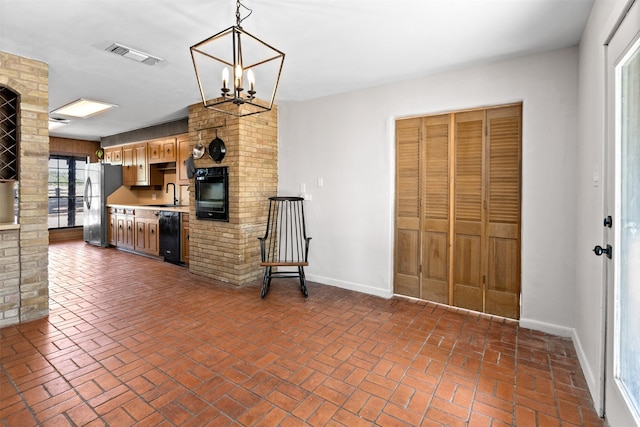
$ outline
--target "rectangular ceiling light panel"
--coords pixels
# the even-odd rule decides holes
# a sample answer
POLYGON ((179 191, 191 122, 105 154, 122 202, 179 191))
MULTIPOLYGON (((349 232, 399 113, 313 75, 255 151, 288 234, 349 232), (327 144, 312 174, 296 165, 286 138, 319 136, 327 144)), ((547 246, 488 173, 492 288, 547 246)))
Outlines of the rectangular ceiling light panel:
POLYGON ((56 114, 65 116, 78 117, 83 119, 102 112, 117 106, 117 105, 81 98, 71 103, 52 111, 51 114, 55 115, 56 114))
POLYGON ((112 53, 140 62, 150 65, 154 65, 162 60, 162 59, 141 51, 134 49, 128 47, 117 43, 113 43, 113 44, 106 48, 105 50, 112 53))
POLYGON ((65 125, 69 123, 69 120, 63 119, 61 119, 49 118, 48 125, 48 130, 50 131, 56 129, 65 125))

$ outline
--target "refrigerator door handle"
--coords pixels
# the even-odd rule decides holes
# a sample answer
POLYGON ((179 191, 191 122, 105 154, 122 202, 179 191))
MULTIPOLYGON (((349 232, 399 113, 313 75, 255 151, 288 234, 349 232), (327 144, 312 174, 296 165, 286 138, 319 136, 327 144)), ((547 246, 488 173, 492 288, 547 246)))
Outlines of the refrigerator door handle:
POLYGON ((92 188, 92 183, 90 177, 87 177, 87 179, 85 185, 84 198, 87 209, 91 209, 92 188))

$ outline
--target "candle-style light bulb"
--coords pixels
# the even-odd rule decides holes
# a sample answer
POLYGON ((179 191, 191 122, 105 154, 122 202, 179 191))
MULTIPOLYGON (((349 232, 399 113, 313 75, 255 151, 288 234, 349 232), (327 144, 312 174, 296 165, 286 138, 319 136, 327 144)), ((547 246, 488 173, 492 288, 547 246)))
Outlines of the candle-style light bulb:
POLYGON ((235 86, 236 90, 240 88, 242 88, 242 76, 243 72, 242 68, 238 63, 235 68, 235 82, 236 82, 235 86))
POLYGON ((250 87, 249 90, 252 91, 254 90, 255 81, 255 77, 253 72, 250 68, 247 72, 247 76, 249 83, 250 87))
POLYGON ((229 70, 225 67, 222 71, 222 85, 223 89, 226 89, 228 84, 229 78, 229 70))

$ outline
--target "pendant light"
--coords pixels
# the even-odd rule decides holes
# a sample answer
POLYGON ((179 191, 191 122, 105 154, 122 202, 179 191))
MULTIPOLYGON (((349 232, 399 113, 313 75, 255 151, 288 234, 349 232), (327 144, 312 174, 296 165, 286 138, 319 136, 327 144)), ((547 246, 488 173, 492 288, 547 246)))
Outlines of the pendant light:
POLYGON ((274 102, 285 54, 247 32, 240 25, 253 12, 238 0, 236 4, 236 24, 194 45, 190 49, 198 84, 204 107, 227 114, 239 117, 265 112, 271 110, 274 102), (249 11, 248 15, 241 19, 240 14, 240 6, 249 11))

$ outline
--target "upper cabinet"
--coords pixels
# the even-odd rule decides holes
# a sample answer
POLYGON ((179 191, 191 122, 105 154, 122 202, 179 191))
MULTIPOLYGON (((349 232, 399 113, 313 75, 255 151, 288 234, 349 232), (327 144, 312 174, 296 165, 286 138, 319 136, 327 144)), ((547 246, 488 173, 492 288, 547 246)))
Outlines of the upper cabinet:
POLYGON ((163 172, 176 173, 176 180, 178 185, 188 185, 189 181, 186 172, 185 160, 191 155, 191 147, 188 135, 184 134, 179 136, 126 144, 104 148, 105 155, 104 163, 119 164, 123 166, 123 184, 129 186, 142 186, 163 185, 163 172))
POLYGON ((187 134, 177 137, 177 156, 176 167, 177 179, 178 185, 189 185, 189 180, 187 174, 187 168, 185 162, 192 154, 193 149, 188 135, 187 134))
POLYGON ((169 138, 165 139, 150 141, 147 143, 148 153, 149 164, 161 163, 174 162, 176 161, 176 138, 169 138))
POLYGON ((161 173, 155 169, 151 169, 147 155, 147 142, 129 144, 122 146, 123 184, 129 186, 140 186, 163 185, 163 178, 161 173))
POLYGON ((113 147, 108 147, 104 149, 104 162, 109 164, 120 165, 122 164, 122 146, 117 146, 113 147))

